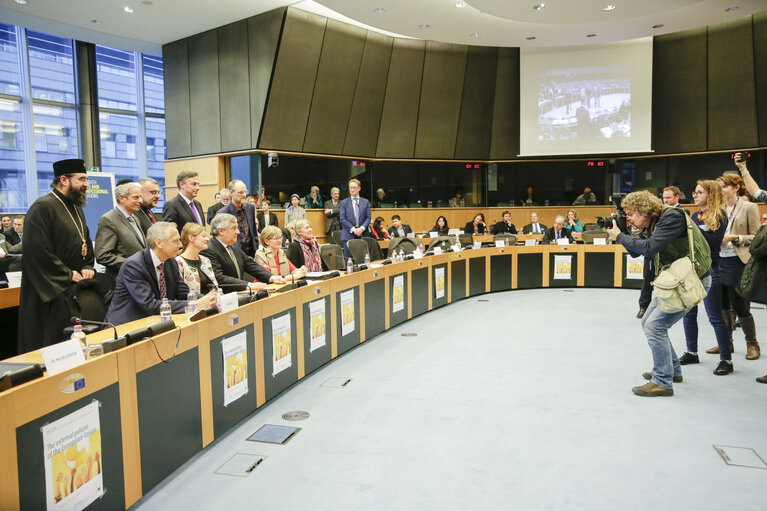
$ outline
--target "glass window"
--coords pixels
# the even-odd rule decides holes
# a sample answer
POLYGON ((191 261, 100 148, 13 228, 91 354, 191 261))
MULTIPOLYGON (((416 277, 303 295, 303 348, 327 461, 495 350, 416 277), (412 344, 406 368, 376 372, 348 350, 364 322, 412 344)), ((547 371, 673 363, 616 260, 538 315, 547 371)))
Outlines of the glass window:
POLYGON ((136 72, 135 52, 122 50, 101 46, 96 46, 96 56, 98 89, 99 107, 135 111, 137 107, 136 72))
POLYGON ((75 89, 73 47, 72 40, 28 30, 27 35, 29 54, 30 75, 33 99, 40 99, 75 104, 75 89))
MULTIPOLYGON (((161 191, 164 190, 164 161, 166 157, 165 118, 146 117, 146 124, 147 150, 147 158, 148 176, 158 181, 161 191)), ((163 193, 157 207, 162 207, 164 203, 164 195, 163 193)))
POLYGON ((19 84, 20 82, 18 52, 15 29, 15 26, 0 23, 0 93, 19 96, 20 90, 19 84))
POLYGON ((0 99, 0 129, 2 129, 2 145, 0 149, 0 209, 4 212, 22 211, 27 208, 26 182, 25 178, 24 145, 21 120, 21 104, 16 101, 0 99))
POLYGON ((142 55, 143 65, 145 105, 145 110, 149 113, 165 113, 164 104, 164 88, 163 61, 161 57, 149 55, 142 55))
POLYGON ((136 143, 138 127, 138 118, 134 115, 125 115, 100 112, 100 129, 102 168, 103 172, 114 172, 116 181, 125 178, 137 180, 144 175, 139 169, 139 163, 136 153, 136 143))
POLYGON ((38 194, 41 195, 49 191, 49 185, 53 178, 53 163, 59 160, 73 158, 78 158, 79 151, 77 135, 77 117, 75 108, 33 104, 34 132, 38 183, 37 184, 38 194))

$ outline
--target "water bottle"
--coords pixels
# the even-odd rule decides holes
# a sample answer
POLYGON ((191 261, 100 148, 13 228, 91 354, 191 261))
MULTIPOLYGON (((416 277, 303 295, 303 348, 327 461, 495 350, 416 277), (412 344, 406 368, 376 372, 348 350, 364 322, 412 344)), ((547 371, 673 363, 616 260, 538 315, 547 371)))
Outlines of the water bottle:
POLYGON ((364 264, 369 268, 370 266, 370 257, 369 253, 366 253, 364 260, 364 264))
POLYGON ((168 321, 172 320, 171 316, 172 310, 167 298, 163 298, 162 303, 160 309, 160 316, 161 322, 168 321))
POLYGON ((353 273, 353 262, 351 257, 350 256, 347 260, 346 269, 346 274, 350 274, 353 273))
POLYGON ((217 290, 216 301, 216 306, 219 312, 223 311, 222 310, 222 308, 223 290, 219 287, 217 290))
POLYGON ((86 335, 83 331, 81 324, 76 324, 73 328, 73 332, 70 338, 79 341, 83 347, 83 352, 87 360, 88 354, 86 344, 86 335))
POLYGON ((545 206, 547 206, 548 208, 549 204, 549 200, 545 200, 545 206))
POLYGON ((187 316, 190 317, 197 313, 197 294, 193 291, 191 289, 187 297, 187 304, 186 308, 187 316))

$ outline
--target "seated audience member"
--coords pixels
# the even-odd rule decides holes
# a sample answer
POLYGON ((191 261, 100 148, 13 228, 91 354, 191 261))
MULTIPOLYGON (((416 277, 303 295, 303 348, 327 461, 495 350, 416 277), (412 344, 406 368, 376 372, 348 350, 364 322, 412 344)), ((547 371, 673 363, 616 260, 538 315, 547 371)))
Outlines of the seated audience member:
POLYGON ((223 288, 226 292, 239 291, 247 289, 254 290, 266 288, 268 283, 283 284, 285 280, 280 277, 274 276, 244 253, 237 242, 238 231, 237 220, 233 215, 225 213, 218 213, 211 224, 211 234, 214 238, 209 243, 208 248, 200 253, 210 260, 218 286, 223 288), (246 273, 256 279, 255 281, 244 280, 246 273))
POLYGON ((307 220, 300 220, 295 223, 296 231, 296 236, 293 242, 289 246, 287 250, 287 259, 297 268, 306 267, 307 271, 312 272, 318 272, 323 271, 318 242, 313 238, 313 229, 311 223, 307 220))
POLYGON ((539 222, 537 213, 533 212, 530 217, 531 219, 531 223, 524 226, 523 231, 524 234, 537 234, 542 233, 546 230, 547 226, 539 222))
POLYGON ((256 253, 255 261, 275 276, 284 278, 286 281, 293 282, 305 277, 307 272, 307 266, 302 266, 297 268, 287 257, 282 248, 282 232, 276 227, 267 227, 262 230, 261 237, 261 245, 256 253))
POLYGON ((324 204, 322 197, 320 193, 319 187, 315 186, 310 187, 310 192, 305 198, 305 203, 306 209, 322 209, 324 204))
POLYGON ((566 223, 566 227, 572 232, 583 232, 584 228, 582 222, 578 218, 577 212, 571 209, 567 211, 566 223))
POLYGON ((221 209, 219 213, 227 213, 233 215, 237 219, 238 227, 238 242, 244 253, 251 257, 253 257, 258 246, 258 226, 256 218, 256 210, 254 205, 246 202, 248 191, 246 186, 243 181, 235 179, 230 181, 229 185, 229 191, 231 195, 231 203, 221 209))
POLYGON ((472 221, 468 222, 467 223, 464 228, 464 233, 468 234, 479 235, 485 234, 486 230, 485 218, 483 213, 477 213, 472 221))
POLYGON ((228 205, 231 199, 230 191, 226 188, 222 188, 218 194, 216 194, 216 203, 209 207, 207 211, 207 222, 209 223, 220 210, 227 205, 228 205))
POLYGON ((461 207, 461 203, 463 200, 462 192, 457 190, 453 198, 449 199, 449 207, 461 207))
POLYGON ((388 233, 391 238, 402 237, 407 237, 408 234, 413 232, 410 226, 406 224, 402 224, 401 219, 399 215, 396 214, 391 217, 392 223, 392 227, 389 228, 388 233))
POLYGON ((438 236, 447 236, 449 233, 449 229, 448 222, 445 216, 440 215, 437 219, 434 226, 429 232, 436 232, 438 236))
POLYGON ((747 168, 747 162, 743 161, 741 153, 736 153, 734 160, 740 174, 749 193, 753 196, 756 201, 767 202, 767 191, 761 189, 751 175, 747 168))
POLYGON ((297 193, 291 196, 290 204, 285 211, 285 223, 286 225, 295 220, 300 220, 306 218, 306 210, 300 206, 300 198, 297 193))
POLYGON ((374 221, 370 228, 372 237, 378 240, 389 239, 390 237, 386 229, 386 226, 384 218, 379 216, 374 221))
POLYGON ((116 279, 121 266, 129 257, 147 247, 145 236, 136 215, 140 209, 142 198, 142 186, 135 182, 129 182, 115 187, 115 193, 118 205, 100 218, 94 244, 96 261, 106 267, 106 272, 112 279, 116 279))
POLYGON ((383 188, 380 188, 376 190, 376 196, 374 200, 372 202, 372 207, 379 208, 383 207, 382 205, 385 203, 384 199, 386 194, 383 188))
POLYGON ((10 215, 2 215, 2 217, 0 217, 0 224, 2 228, 0 231, 5 231, 11 228, 12 224, 10 215))
POLYGON ((271 226, 269 225, 279 227, 279 223, 276 214, 270 211, 270 207, 271 203, 268 199, 262 199, 261 206, 262 210, 257 215, 257 220, 258 232, 259 234, 264 227, 271 226))
POLYGON ((533 189, 532 187, 528 187, 525 194, 522 199, 522 204, 526 206, 532 206, 537 204, 536 200, 533 194, 533 189))
POLYGON ((565 238, 569 239, 569 243, 575 243, 570 230, 564 227, 565 223, 565 217, 559 214, 555 219, 554 227, 547 228, 541 241, 544 242, 555 242, 559 239, 565 238))
MULTIPOLYGON (((186 306, 189 289, 181 279, 175 257, 181 245, 176 225, 170 222, 157 222, 147 231, 147 243, 148 247, 130 256, 121 267, 117 277, 116 288, 105 321, 115 324, 121 324, 150 316, 159 314, 163 298, 168 298, 173 313, 183 313, 186 306)), ((196 301, 199 309, 209 307, 215 303, 215 293, 211 292, 196 301)))
POLYGON ((259 200, 259 196, 256 194, 251 194, 247 197, 246 202, 255 206, 256 207, 258 207, 259 200))
POLYGON ((340 207, 341 201, 339 200, 340 192, 339 188, 333 187, 330 192, 331 199, 325 202, 326 228, 326 234, 330 235, 333 231, 337 231, 341 230, 340 215, 340 207))
POLYGON ((22 216, 18 216, 13 219, 12 226, 10 229, 4 231, 3 233, 7 242, 11 246, 17 245, 22 242, 23 232, 23 226, 24 220, 22 216))
POLYGON ((187 223, 182 230, 180 237, 183 249, 182 253, 176 258, 182 280, 191 290, 201 295, 217 290, 218 285, 210 259, 200 254, 201 251, 207 249, 209 245, 209 236, 204 227, 198 224, 187 223))
POLYGON ((515 225, 511 221, 511 213, 508 211, 504 211, 502 214, 502 220, 497 223, 492 227, 491 232, 494 235, 501 233, 518 234, 515 225))
POLYGON ((578 196, 573 203, 574 206, 592 204, 596 204, 596 198, 589 187, 586 187, 581 195, 578 196))
POLYGON ((285 227, 285 228, 281 230, 283 237, 283 248, 287 248, 292 241, 295 237, 296 233, 296 225, 298 221, 290 221, 285 227))
POLYGON ((674 186, 669 186, 664 188, 662 195, 662 199, 664 203, 669 206, 675 207, 679 207, 680 195, 680 191, 678 187, 674 186))
POLYGON ((18 244, 11 246, 6 240, 0 240, 0 277, 4 277, 6 272, 22 271, 22 257, 19 255, 22 251, 22 245, 18 244))

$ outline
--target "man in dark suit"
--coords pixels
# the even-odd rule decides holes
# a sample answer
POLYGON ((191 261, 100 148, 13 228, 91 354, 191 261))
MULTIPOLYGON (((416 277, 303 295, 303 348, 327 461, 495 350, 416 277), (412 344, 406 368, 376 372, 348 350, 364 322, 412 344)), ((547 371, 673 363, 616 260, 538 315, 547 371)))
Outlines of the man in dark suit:
POLYGON ((270 212, 270 207, 271 201, 268 199, 264 199, 261 201, 262 211, 257 214, 257 225, 258 233, 260 234, 264 227, 270 226, 274 226, 279 228, 279 222, 277 217, 275 213, 270 212))
POLYGON ((502 220, 494 225, 491 229, 491 234, 496 235, 502 233, 515 234, 516 236, 517 232, 515 225, 511 221, 511 215, 509 211, 504 211, 502 214, 502 220))
MULTIPOLYGON (((173 313, 183 313, 186 306, 189 289, 181 278, 175 258, 181 246, 178 231, 172 223, 164 222, 156 222, 147 233, 148 248, 142 250, 129 257, 122 266, 118 274, 116 288, 105 321, 115 324, 121 324, 150 316, 159 314, 163 298, 167 298, 173 313)), ((196 301, 198 309, 209 307, 215 303, 216 293, 212 292, 196 301)))
POLYGON ((222 188, 217 195, 217 202, 208 208, 207 213, 207 221, 209 224, 214 217, 219 211, 230 203, 231 199, 231 195, 230 191, 226 188, 222 188))
POLYGON ((95 251, 96 261, 106 267, 108 274, 115 280, 120 268, 127 258, 147 247, 145 236, 135 216, 140 209, 142 198, 141 186, 133 181, 116 187, 114 192, 118 202, 117 207, 103 215, 99 221, 94 247, 95 251))
POLYGON ((371 214, 370 205, 368 200, 359 196, 361 189, 360 181, 352 178, 349 182, 349 187, 350 197, 341 201, 340 212, 340 221, 342 229, 341 239, 344 245, 344 253, 347 258, 351 257, 347 245, 348 240, 353 239, 360 239, 367 230, 371 222, 371 214))
POLYGON ((538 216, 534 211, 531 215, 531 223, 524 226, 523 231, 524 234, 529 234, 542 233, 546 230, 547 226, 543 224, 539 223, 538 216))
POLYGON ((388 230, 389 235, 393 238, 398 237, 407 237, 408 234, 413 232, 410 226, 406 224, 402 224, 401 218, 397 213, 391 217, 392 222, 392 226, 388 230))
POLYGON ((23 217, 18 216, 13 219, 12 223, 12 227, 5 231, 3 233, 8 244, 12 246, 17 245, 22 242, 23 232, 23 217))
POLYGON ((237 219, 231 214, 219 212, 211 224, 211 234, 213 238, 209 243, 208 248, 200 253, 210 259, 218 284, 227 291, 239 291, 247 289, 256 290, 266 288, 268 283, 282 284, 286 281, 280 276, 272 275, 270 271, 255 262, 255 260, 244 253, 237 242, 238 230, 237 219), (245 280, 246 273, 254 277, 256 282, 245 280))
POLYGON ((202 207, 200 203, 195 199, 198 194, 200 187, 200 181, 197 172, 191 171, 182 171, 177 176, 176 180, 179 190, 179 194, 174 198, 166 202, 163 208, 163 220, 167 222, 172 222, 176 224, 179 232, 180 233, 186 223, 193 222, 205 226, 206 224, 202 207))
POLYGON ((330 235, 332 232, 341 230, 340 217, 340 199, 339 201, 340 191, 336 186, 330 189, 330 195, 331 199, 325 202, 324 209, 325 207, 326 223, 326 234, 330 235))
POLYGON ((161 218, 153 213, 152 209, 156 207, 159 201, 161 193, 158 182, 154 179, 150 177, 145 177, 138 180, 142 190, 142 202, 139 210, 135 216, 138 220, 142 230, 145 235, 150 227, 161 218))
POLYGON ((558 215, 555 219, 555 223, 553 227, 547 228, 541 241, 544 242, 557 242, 556 240, 565 238, 569 239, 569 243, 574 243, 574 240, 570 231, 570 230, 564 227, 565 219, 563 215, 558 215))
POLYGON ((237 225, 239 233, 237 239, 239 246, 246 255, 253 257, 258 247, 258 226, 256 222, 255 206, 247 202, 248 190, 244 182, 240 180, 231 180, 228 191, 232 201, 218 212, 232 214, 237 220, 237 225))
POLYGON ((22 271, 22 257, 20 256, 22 247, 18 244, 11 246, 6 240, 0 240, 0 277, 5 277, 5 272, 11 272, 22 271))

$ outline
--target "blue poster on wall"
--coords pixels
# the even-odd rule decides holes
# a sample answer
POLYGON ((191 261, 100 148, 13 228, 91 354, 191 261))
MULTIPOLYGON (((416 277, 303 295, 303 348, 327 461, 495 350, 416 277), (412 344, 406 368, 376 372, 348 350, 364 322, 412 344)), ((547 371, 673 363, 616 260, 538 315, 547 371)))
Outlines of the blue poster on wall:
POLYGON ((101 217, 106 213, 115 207, 114 186, 114 173, 92 172, 87 172, 88 178, 87 203, 83 208, 91 239, 95 240, 98 224, 101 217))

